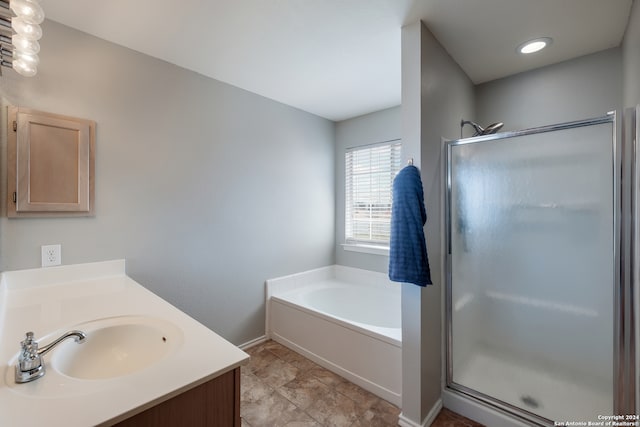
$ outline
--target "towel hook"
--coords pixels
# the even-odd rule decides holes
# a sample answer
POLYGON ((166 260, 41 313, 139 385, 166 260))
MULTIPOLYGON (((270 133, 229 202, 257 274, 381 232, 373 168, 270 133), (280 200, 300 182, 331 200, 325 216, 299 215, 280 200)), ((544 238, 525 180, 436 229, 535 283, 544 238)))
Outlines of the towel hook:
POLYGON ((413 158, 411 158, 407 161, 407 165, 412 166, 413 164, 413 158))

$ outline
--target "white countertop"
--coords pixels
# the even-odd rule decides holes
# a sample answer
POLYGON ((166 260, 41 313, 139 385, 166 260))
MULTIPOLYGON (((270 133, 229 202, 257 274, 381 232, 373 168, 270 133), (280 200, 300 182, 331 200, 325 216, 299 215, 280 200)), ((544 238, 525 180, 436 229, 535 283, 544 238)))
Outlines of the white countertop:
POLYGON ((240 366, 248 361, 249 355, 126 276, 124 260, 105 262, 9 272, 2 273, 0 281, 0 426, 15 427, 41 425, 67 427, 113 424, 240 366), (55 350, 43 356, 47 371, 45 376, 30 383, 16 384, 14 380, 14 362, 27 331, 33 331, 40 345, 47 344, 70 329, 78 329, 78 325, 89 321, 126 315, 142 316, 160 319, 175 326, 182 340, 170 354, 140 371, 114 378, 93 380, 83 380, 63 375, 48 365, 55 350))

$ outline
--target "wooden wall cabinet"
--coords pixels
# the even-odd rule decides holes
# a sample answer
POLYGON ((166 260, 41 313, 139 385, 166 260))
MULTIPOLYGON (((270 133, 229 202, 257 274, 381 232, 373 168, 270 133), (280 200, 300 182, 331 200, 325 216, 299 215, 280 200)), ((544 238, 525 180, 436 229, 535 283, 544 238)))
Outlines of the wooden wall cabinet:
POLYGON ((7 217, 18 217, 94 216, 95 181, 95 122, 93 121, 38 111, 21 107, 9 106, 8 111, 8 145, 7 156, 8 186, 7 217))

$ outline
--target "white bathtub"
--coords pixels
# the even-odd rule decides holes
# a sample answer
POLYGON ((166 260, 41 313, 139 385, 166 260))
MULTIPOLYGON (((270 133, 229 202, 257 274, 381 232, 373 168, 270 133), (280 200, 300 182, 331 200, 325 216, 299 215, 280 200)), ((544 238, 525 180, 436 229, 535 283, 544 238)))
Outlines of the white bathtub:
POLYGON ((389 281, 386 274, 335 265, 266 281, 266 336, 302 354, 324 367, 344 377, 388 401, 401 406, 402 373, 400 284, 389 281))

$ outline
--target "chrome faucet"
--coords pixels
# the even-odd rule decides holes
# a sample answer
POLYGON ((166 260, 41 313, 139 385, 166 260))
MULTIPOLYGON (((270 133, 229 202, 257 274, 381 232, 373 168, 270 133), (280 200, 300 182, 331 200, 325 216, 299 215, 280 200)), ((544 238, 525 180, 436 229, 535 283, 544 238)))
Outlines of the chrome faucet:
POLYGON ((18 362, 15 367, 15 383, 26 383, 35 380, 45 375, 45 366, 42 357, 51 350, 58 344, 67 338, 74 337, 76 342, 83 343, 87 336, 81 331, 73 330, 66 333, 51 343, 39 349, 38 344, 34 339, 34 332, 27 332, 25 340, 21 342, 21 351, 18 357, 18 362))

